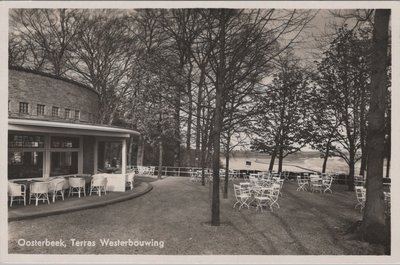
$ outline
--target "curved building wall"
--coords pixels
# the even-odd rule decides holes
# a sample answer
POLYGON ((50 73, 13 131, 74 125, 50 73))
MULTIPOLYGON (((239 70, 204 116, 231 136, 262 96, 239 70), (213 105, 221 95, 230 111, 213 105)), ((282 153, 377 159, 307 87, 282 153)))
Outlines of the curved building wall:
POLYGON ((28 71, 9 69, 9 118, 22 118, 69 122, 74 123, 96 123, 99 109, 99 97, 97 92, 88 87, 71 82, 49 77, 45 74, 41 74, 28 71))

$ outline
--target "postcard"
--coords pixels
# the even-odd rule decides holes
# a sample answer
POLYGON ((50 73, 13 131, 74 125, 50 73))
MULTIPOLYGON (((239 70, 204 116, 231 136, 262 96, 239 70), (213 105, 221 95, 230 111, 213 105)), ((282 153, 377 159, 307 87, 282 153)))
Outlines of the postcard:
POLYGON ((399 73, 399 7, 397 2, 359 1, 292 1, 222 1, 82 2, 78 1, 22 2, 5 1, 1 3, 1 105, 2 185, 0 262, 37 264, 50 263, 134 264, 161 263, 172 264, 329 263, 399 263, 397 184, 398 125, 397 118, 399 73))

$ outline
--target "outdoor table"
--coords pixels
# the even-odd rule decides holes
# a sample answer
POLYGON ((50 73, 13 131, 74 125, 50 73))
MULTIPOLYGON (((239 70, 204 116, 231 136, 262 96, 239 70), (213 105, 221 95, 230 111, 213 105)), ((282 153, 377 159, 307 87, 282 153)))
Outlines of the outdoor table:
POLYGON ((323 189, 322 178, 323 177, 309 177, 308 181, 309 181, 310 192, 313 192, 314 191, 313 186, 313 184, 315 184, 322 189, 323 189))
POLYGON ((32 183, 39 182, 46 182, 42 180, 26 179, 28 180, 18 180, 12 181, 13 183, 25 185, 26 189, 25 195, 26 199, 27 203, 28 202, 30 194, 30 186, 32 183))

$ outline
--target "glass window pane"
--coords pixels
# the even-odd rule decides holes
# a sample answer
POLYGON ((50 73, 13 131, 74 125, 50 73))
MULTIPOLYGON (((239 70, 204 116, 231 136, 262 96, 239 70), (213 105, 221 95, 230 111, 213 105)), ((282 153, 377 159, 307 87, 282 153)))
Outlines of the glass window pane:
POLYGON ((11 148, 44 148, 44 136, 36 135, 29 135, 13 134, 9 134, 8 139, 8 147, 11 148))
POLYGON ((51 137, 51 147, 54 148, 79 148, 79 138, 77 137, 51 137))
POLYGON ((20 102, 19 105, 19 113, 27 114, 28 112, 28 103, 24 102, 20 102))
POLYGON ((8 179, 32 178, 36 178, 43 177, 43 152, 8 152, 8 179))
POLYGON ((66 175, 71 174, 77 174, 78 172, 78 152, 52 152, 51 155, 51 169, 50 176, 66 175))
POLYGON ((116 142, 105 142, 99 141, 98 144, 98 169, 113 172, 120 169, 121 168, 122 160, 122 143, 116 142))
POLYGON ((52 110, 52 116, 57 117, 59 116, 59 108, 58 107, 54 107, 53 105, 52 110))
POLYGON ((37 115, 44 115, 45 113, 45 105, 39 104, 37 106, 37 115))

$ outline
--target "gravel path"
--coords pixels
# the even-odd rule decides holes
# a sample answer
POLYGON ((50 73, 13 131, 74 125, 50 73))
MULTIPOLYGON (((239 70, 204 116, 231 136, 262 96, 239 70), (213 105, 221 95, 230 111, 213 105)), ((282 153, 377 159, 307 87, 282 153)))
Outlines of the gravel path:
POLYGON ((228 199, 221 199, 221 226, 217 227, 210 226, 210 192, 208 184, 204 187, 197 183, 191 183, 188 178, 170 177, 152 183, 154 188, 150 193, 135 199, 100 208, 29 220, 9 222, 9 253, 66 254, 155 254, 194 255, 198 254, 247 255, 383 255, 383 248, 351 239, 345 232, 349 225, 361 218, 359 211, 354 209, 356 194, 345 191, 343 186, 335 186, 333 194, 324 194, 296 191, 296 184, 292 182, 285 183, 283 190, 283 197, 279 199, 280 209, 261 213, 252 208, 239 211, 232 208, 234 201, 231 187, 228 199), (20 246, 24 242, 41 241, 45 240, 65 242, 65 247, 52 246, 20 246), (102 245, 109 239, 108 246, 102 245), (111 240, 114 246, 110 246, 111 240))

